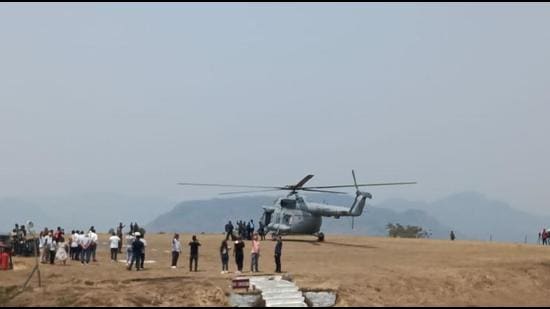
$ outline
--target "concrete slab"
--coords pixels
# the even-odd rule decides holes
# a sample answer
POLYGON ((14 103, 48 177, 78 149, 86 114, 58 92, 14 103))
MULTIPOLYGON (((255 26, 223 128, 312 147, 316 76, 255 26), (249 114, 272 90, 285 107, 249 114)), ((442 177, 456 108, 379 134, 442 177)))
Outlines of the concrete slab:
POLYGON ((306 307, 308 306, 304 303, 297 302, 293 303, 290 302, 286 303, 269 303, 269 305, 266 301, 266 307, 306 307))

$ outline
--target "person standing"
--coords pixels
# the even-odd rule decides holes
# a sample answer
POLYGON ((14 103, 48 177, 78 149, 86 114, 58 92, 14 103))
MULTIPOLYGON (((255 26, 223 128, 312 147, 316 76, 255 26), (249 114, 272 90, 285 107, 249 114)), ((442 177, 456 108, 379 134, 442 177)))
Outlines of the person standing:
POLYGON ((235 259, 237 266, 237 274, 239 274, 242 272, 243 268, 244 252, 245 244, 240 235, 235 243, 234 250, 235 259))
POLYGON ((83 265, 84 263, 89 264, 91 255, 91 250, 92 240, 89 233, 86 234, 84 234, 79 237, 81 249, 81 256, 80 260, 83 265))
POLYGON ((15 227, 10 235, 14 253, 12 254, 15 256, 19 255, 19 236, 20 230, 18 224, 15 224, 15 227))
POLYGON ((111 260, 116 263, 119 247, 120 242, 121 244, 121 240, 118 236, 117 237, 113 231, 111 238, 110 236, 109 240, 110 244, 111 260))
POLYGON ((232 237, 233 230, 234 228, 230 220, 228 224, 226 224, 225 228, 226 236, 226 240, 228 240, 231 235, 232 237))
POLYGON ((97 248, 98 242, 98 236, 95 232, 95 228, 92 226, 89 232, 89 236, 92 242, 90 246, 91 254, 91 255, 93 262, 97 262, 96 255, 97 248))
POLYGON ((450 234, 450 238, 453 242, 454 241, 456 237, 455 236, 455 235, 454 231, 451 231, 450 234))
POLYGON ((276 243, 274 255, 275 259, 276 268, 275 272, 277 273, 281 273, 281 265, 282 245, 282 238, 279 234, 277 238, 277 243, 276 243))
POLYGON ((55 232, 54 233, 54 240, 57 242, 59 242, 60 237, 62 234, 61 227, 58 226, 55 232))
POLYGON ((179 257, 180 254, 182 250, 181 244, 179 240, 179 234, 175 234, 173 239, 172 242, 172 263, 171 268, 173 269, 177 268, 177 264, 179 257))
POLYGON ((145 251, 147 246, 147 242, 143 235, 140 232, 141 238, 140 236, 140 240, 143 244, 143 247, 141 253, 141 258, 140 256, 141 262, 141 268, 143 271, 144 267, 145 255, 145 251))
POLYGON ((222 264, 222 274, 225 274, 229 272, 228 270, 229 252, 231 248, 228 246, 227 241, 228 240, 223 240, 220 248, 220 252, 222 264))
POLYGON ((70 235, 68 239, 68 246, 69 248, 68 255, 71 259, 72 261, 73 256, 74 252, 73 254, 73 249, 72 245, 73 241, 72 242, 74 231, 75 230, 71 231, 70 235))
POLYGON ((258 232, 260 236, 260 238, 262 241, 265 240, 265 234, 264 230, 265 232, 264 226, 262 221, 260 221, 259 224, 258 232))
POLYGON ((130 264, 132 260, 133 250, 133 242, 135 241, 135 237, 133 232, 130 232, 126 237, 126 247, 127 257, 126 262, 127 260, 127 265, 131 265, 130 264))
POLYGON ((56 253, 57 247, 57 242, 54 237, 54 233, 52 229, 49 234, 50 241, 49 241, 48 245, 50 264, 54 265, 56 253))
POLYGON ((57 251, 55 256, 56 260, 60 261, 65 265, 68 258, 67 250, 68 248, 68 244, 65 243, 65 239, 63 235, 62 235, 57 239, 59 239, 57 243, 57 251))
POLYGON ((118 253, 121 254, 122 254, 122 246, 123 232, 123 228, 126 226, 121 223, 123 222, 120 222, 118 227, 117 230, 117 235, 120 240, 118 244, 118 253))
POLYGON ((189 242, 190 251, 189 268, 191 272, 192 270, 192 266, 194 260, 194 266, 195 272, 197 272, 198 264, 199 247, 201 246, 200 242, 197 239, 195 235, 192 236, 192 240, 193 241, 189 242))
POLYGON ((135 232, 135 238, 132 244, 132 259, 129 266, 128 265, 128 269, 130 272, 135 261, 136 267, 136 271, 140 271, 141 261, 141 255, 144 248, 144 244, 141 240, 140 242, 141 235, 139 232, 135 232))
POLYGON ((47 234, 46 236, 42 230, 39 235, 39 251, 41 255, 40 259, 41 263, 45 263, 46 252, 44 248, 46 247, 46 240, 47 234))
POLYGON ((50 250, 51 242, 53 241, 53 237, 51 235, 49 231, 45 231, 44 234, 43 246, 42 257, 42 263, 48 263, 48 262, 50 259, 50 250))
POLYGON ((259 260, 260 254, 260 243, 259 238, 257 233, 254 233, 252 237, 252 241, 251 260, 251 272, 259 272, 258 267, 259 260))
POLYGON ((252 240, 251 225, 250 220, 246 225, 245 232, 246 236, 246 240, 252 240))
POLYGON ((79 252, 79 239, 78 241, 79 236, 78 231, 72 231, 71 236, 70 247, 71 245, 71 250, 70 257, 71 255, 71 260, 78 260, 79 252))

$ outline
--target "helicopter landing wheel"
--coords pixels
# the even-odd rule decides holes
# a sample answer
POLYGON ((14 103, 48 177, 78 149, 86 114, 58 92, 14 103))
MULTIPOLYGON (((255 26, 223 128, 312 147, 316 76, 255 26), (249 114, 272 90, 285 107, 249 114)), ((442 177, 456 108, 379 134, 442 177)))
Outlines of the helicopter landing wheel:
POLYGON ((320 233, 317 235, 318 239, 319 242, 323 242, 325 237, 324 234, 325 233, 320 232, 322 233, 320 233))

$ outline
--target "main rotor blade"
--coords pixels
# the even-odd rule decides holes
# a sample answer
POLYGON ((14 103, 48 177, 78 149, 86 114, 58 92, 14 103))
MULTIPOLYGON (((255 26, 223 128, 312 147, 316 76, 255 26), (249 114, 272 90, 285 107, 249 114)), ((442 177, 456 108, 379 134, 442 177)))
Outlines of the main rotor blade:
POLYGON ((347 194, 349 193, 343 192, 333 191, 323 190, 319 190, 304 188, 300 189, 303 191, 312 192, 321 192, 326 193, 343 194, 347 194))
POLYGON ((227 192, 219 193, 219 195, 223 195, 238 194, 254 193, 259 192, 270 192, 281 191, 278 189, 269 189, 267 190, 261 190, 245 191, 227 192))
POLYGON ((292 186, 294 189, 300 188, 312 178, 315 176, 310 174, 305 177, 299 182, 296 185, 292 186))
POLYGON ((272 189, 276 189, 281 190, 286 188, 283 187, 269 186, 265 186, 245 185, 235 185, 219 184, 215 184, 195 183, 178 183, 178 185, 199 186, 221 187, 250 188, 261 188, 272 189))
POLYGON ((396 185, 400 185, 417 184, 417 182, 397 182, 395 183, 374 183, 366 184, 348 185, 344 185, 326 186, 306 187, 303 188, 306 189, 319 189, 338 188, 344 188, 353 187, 358 186, 356 187, 369 186, 377 186, 396 185))

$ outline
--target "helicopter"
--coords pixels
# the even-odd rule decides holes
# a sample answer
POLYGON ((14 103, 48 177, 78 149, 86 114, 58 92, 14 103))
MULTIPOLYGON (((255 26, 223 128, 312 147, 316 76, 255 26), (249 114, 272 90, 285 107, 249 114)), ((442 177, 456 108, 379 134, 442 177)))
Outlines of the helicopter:
POLYGON ((222 187, 245 188, 252 188, 257 189, 252 191, 244 191, 220 193, 220 195, 233 194, 240 194, 275 191, 290 191, 286 197, 277 198, 273 204, 269 206, 262 206, 263 212, 260 221, 263 224, 266 234, 271 232, 273 237, 280 235, 313 235, 317 237, 319 241, 324 241, 325 235, 320 231, 322 223, 322 217, 333 217, 338 219, 341 217, 352 217, 352 229, 353 227, 353 218, 361 216, 365 208, 367 199, 372 199, 372 195, 368 192, 359 191, 359 187, 370 186, 405 185, 417 183, 415 182, 374 183, 362 184, 357 184, 356 178, 354 170, 352 170, 354 185, 310 186, 303 186, 315 176, 309 174, 296 184, 283 186, 232 185, 228 184, 188 183, 177 183, 183 186, 199 186, 222 187), (297 192, 318 192, 336 194, 347 194, 346 192, 327 190, 325 189, 348 188, 354 188, 356 189, 356 195, 351 207, 340 206, 309 202, 297 192))

